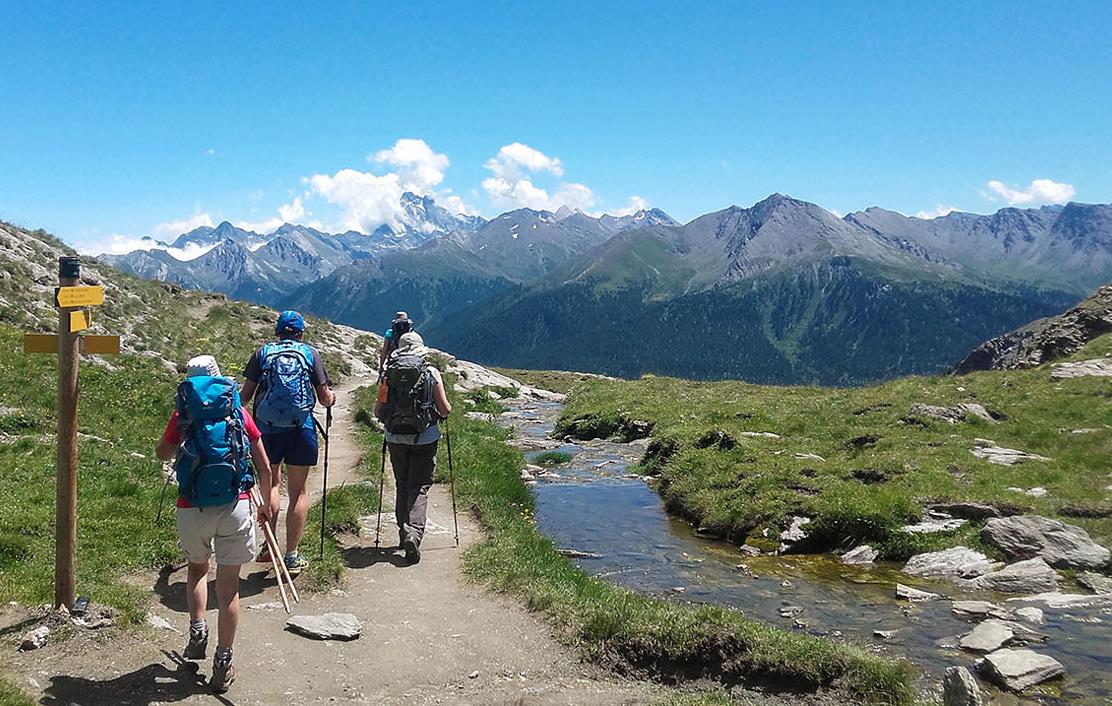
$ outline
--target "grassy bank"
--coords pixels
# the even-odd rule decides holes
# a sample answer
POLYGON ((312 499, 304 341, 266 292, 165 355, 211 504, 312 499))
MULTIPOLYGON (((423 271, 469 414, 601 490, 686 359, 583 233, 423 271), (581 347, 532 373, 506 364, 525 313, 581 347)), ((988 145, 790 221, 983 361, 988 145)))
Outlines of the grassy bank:
MULTIPOLYGON (((538 532, 534 519, 532 494, 518 477, 524 461, 521 453, 503 443, 508 433, 491 424, 465 419, 453 419, 451 427, 457 491, 462 506, 475 510, 489 537, 466 552, 465 567, 470 575, 497 590, 509 593, 540 614, 563 640, 577 647, 586 658, 626 675, 668 682, 707 678, 726 684, 768 684, 779 688, 809 690, 828 686, 842 689, 858 702, 905 704, 912 700, 906 669, 856 649, 809 636, 789 633, 749 619, 724 607, 697 607, 644 597, 586 575, 555 551, 553 543, 538 532)), ((448 468, 441 458, 441 476, 448 468)), ((468 407, 457 399, 461 411, 468 407)))
MULTIPOLYGON (((952 534, 909 535, 898 528, 923 517, 924 506, 934 501, 968 500, 986 502, 1055 517, 1083 526, 1099 541, 1112 545, 1112 494, 1107 460, 1112 454, 1112 380, 1094 377, 1052 381, 1049 366, 1029 370, 979 373, 961 377, 911 377, 865 388, 843 389, 760 386, 736 382, 703 383, 648 376, 636 381, 587 380, 576 386, 557 431, 586 438, 641 435, 651 427, 651 443, 641 471, 659 476, 658 487, 670 510, 731 541, 761 544, 765 529, 780 531, 794 514, 812 518, 808 549, 819 551, 848 547, 863 540, 879 545, 886 558, 903 558, 914 552, 961 543, 977 545, 976 528, 969 527, 952 534), (970 418, 956 424, 908 414, 913 402, 947 406, 975 402, 987 408, 999 421, 970 418), (976 437, 1050 458, 1009 467, 991 464, 971 454, 976 437), (1008 489, 1047 488, 1044 498, 1008 489)), ((1112 353, 1112 335, 1086 345, 1073 359, 1097 358, 1112 353)))
POLYGON ((35 706, 36 701, 29 696, 9 680, 0 678, 0 706, 35 706))

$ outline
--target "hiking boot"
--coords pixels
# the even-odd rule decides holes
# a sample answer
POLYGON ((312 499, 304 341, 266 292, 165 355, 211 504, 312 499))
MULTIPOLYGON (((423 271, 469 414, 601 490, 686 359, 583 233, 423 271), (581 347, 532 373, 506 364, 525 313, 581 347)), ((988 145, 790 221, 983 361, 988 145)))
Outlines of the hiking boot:
POLYGON ((232 661, 232 655, 229 649, 227 653, 214 656, 212 675, 210 679, 210 685, 216 693, 225 693, 236 678, 236 671, 232 661))
POLYGON ((301 571, 308 567, 309 563, 300 553, 289 553, 284 558, 285 566, 291 577, 299 575, 301 571))
POLYGON ((404 530, 399 530, 399 537, 398 548, 404 548, 405 546, 406 534, 404 530))
POLYGON ((418 543, 411 538, 406 538, 403 542, 405 557, 410 565, 419 563, 421 556, 418 543))
POLYGON ((206 653, 209 634, 207 626, 199 630, 192 628, 189 631, 189 640, 183 654, 185 659, 194 660, 199 660, 204 659, 206 653))

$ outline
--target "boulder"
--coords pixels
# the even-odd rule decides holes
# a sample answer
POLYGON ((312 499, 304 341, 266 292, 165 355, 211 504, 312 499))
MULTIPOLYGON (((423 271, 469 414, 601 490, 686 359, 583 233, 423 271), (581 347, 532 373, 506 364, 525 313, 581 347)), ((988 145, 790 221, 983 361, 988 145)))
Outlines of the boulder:
POLYGON ((1040 556, 1049 564, 1058 568, 1072 568, 1091 569, 1101 567, 1109 561, 1110 553, 1108 549, 1095 543, 1084 529, 1052 519, 1036 515, 1023 515, 1010 517, 989 519, 981 533, 982 540, 998 548, 1011 559, 1027 559, 1040 556))
POLYGON ((1080 573, 1076 578, 1079 584, 1097 594, 1112 594, 1112 577, 1089 571, 1080 573))
POLYGON ((973 631, 960 639, 959 646, 963 649, 974 652, 985 653, 996 651, 1013 640, 1014 634, 1013 630, 1002 621, 990 618, 977 625, 973 631))
POLYGON ((896 597, 913 602, 931 601, 940 599, 942 597, 938 594, 932 593, 913 588, 899 583, 896 583, 896 597))
POLYGON ((1009 466, 1028 461, 1050 461, 1051 459, 1035 454, 999 446, 993 440, 979 439, 974 439, 974 446, 971 452, 974 456, 981 458, 992 464, 1009 466))
POLYGON ((997 508, 987 504, 972 502, 952 502, 948 503, 938 503, 931 506, 930 510, 944 514, 952 517, 974 521, 982 521, 994 517, 998 517, 1003 514, 997 508))
POLYGON ((361 634, 362 626, 359 620, 353 614, 345 613, 327 613, 320 615, 300 615, 289 618, 286 624, 289 630, 307 637, 323 640, 352 640, 358 638, 361 634))
POLYGON ((1051 377, 1056 380, 1087 376, 1112 377, 1112 361, 1104 359, 1093 359, 1082 361, 1062 363, 1054 366, 1051 372, 1051 377))
POLYGON ((970 581, 971 587, 980 590, 990 590, 1005 593, 1028 593, 1057 590, 1059 575, 1040 557, 1018 562, 997 571, 989 572, 970 581))
POLYGON ((1029 687, 1060 676, 1065 673, 1065 668, 1056 660, 1048 656, 1039 654, 1027 649, 1002 649, 987 655, 979 664, 986 676, 1000 686, 1013 691, 1021 691, 1029 687))
POLYGON ((843 554, 841 558, 842 562, 846 564, 857 565, 872 564, 880 553, 869 545, 861 545, 843 554))
POLYGON ((977 600, 971 600, 967 601, 953 601, 952 606, 952 612, 959 617, 966 619, 980 620, 990 617, 1003 619, 1011 616, 1009 612, 1001 606, 987 601, 977 600))
POLYGON ((943 678, 943 706, 985 706, 977 681, 965 667, 951 666, 946 669, 943 678))
POLYGON ((943 550, 915 555, 909 559, 903 570, 907 575, 956 578, 970 578, 982 575, 992 569, 992 563, 985 555, 970 548, 960 546, 943 550))

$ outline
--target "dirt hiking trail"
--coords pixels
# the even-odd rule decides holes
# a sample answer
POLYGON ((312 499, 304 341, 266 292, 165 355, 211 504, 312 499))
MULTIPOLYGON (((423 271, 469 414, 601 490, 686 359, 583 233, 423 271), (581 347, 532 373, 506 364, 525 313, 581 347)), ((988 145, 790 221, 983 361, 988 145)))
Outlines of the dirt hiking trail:
MULTIPOLYGON (((10 670, 21 687, 41 694, 42 703, 63 706, 135 705, 223 703, 243 706, 281 704, 644 704, 659 700, 663 692, 650 684, 618 680, 578 662, 574 654, 553 639, 544 625, 510 600, 468 583, 461 575, 460 553, 481 534, 471 517, 460 514, 461 549, 453 547, 451 501, 447 487, 434 486, 429 503, 430 526, 418 565, 406 567, 399 550, 374 551, 374 536, 346 538, 342 552, 349 567, 343 587, 326 593, 302 595, 302 603, 293 605, 294 614, 352 613, 363 623, 362 637, 349 642, 310 640, 285 630, 286 618, 274 583, 260 563, 245 566, 241 597, 241 618, 234 652, 238 678, 226 695, 214 696, 207 685, 215 639, 214 590, 210 584, 210 647, 206 660, 194 663, 181 660, 188 620, 184 600, 184 568, 159 576, 154 587, 159 600, 150 610, 182 633, 151 628, 50 645, 34 652, 18 653, 10 670)), ((353 438, 352 390, 371 381, 363 378, 339 387, 330 442, 329 487, 356 482, 361 453, 353 438)), ((383 518, 382 543, 385 549, 396 545, 397 530, 390 515, 383 518)), ((310 559, 316 555, 317 537, 304 537, 302 550, 310 559)), ((320 496, 320 466, 312 477, 313 496, 320 496)), ((284 542, 284 519, 279 522, 278 542, 284 542)), ((388 486, 384 501, 388 508, 393 494, 388 486)))

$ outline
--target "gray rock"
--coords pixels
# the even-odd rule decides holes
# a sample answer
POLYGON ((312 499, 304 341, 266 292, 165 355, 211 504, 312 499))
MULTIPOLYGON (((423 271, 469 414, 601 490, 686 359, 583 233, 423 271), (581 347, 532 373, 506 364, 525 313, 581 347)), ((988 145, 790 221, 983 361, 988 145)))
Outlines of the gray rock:
POLYGON ((745 556, 754 557, 761 555, 761 550, 757 547, 747 544, 743 544, 738 547, 739 552, 745 556))
POLYGON ((1051 459, 1035 454, 999 446, 993 440, 979 439, 974 439, 974 447, 970 452, 975 456, 997 465, 1011 466, 1028 461, 1050 461, 1051 459))
POLYGON ((1093 359, 1083 361, 1063 363, 1054 366, 1051 372, 1051 377, 1057 380, 1087 376, 1112 377, 1112 361, 1101 359, 1093 359))
POLYGON ((965 667, 951 666, 946 669, 943 678, 943 706, 985 706, 977 681, 965 667))
POLYGON ((972 588, 980 590, 990 590, 1005 593, 1028 593, 1057 590, 1059 575, 1040 557, 1010 564, 1000 570, 987 573, 969 582, 972 588))
POLYGON ((914 534, 931 534, 955 531, 966 524, 968 520, 962 519, 955 519, 929 518, 918 523, 901 527, 902 532, 914 534))
POLYGON ((1080 573, 1076 578, 1079 584, 1097 594, 1112 594, 1112 577, 1107 576, 1089 571, 1080 573))
POLYGON ((936 503, 929 508, 933 511, 943 513, 952 517, 975 521, 981 521, 989 518, 1001 516, 1001 512, 996 508, 990 505, 972 502, 936 503))
POLYGON ((1060 676, 1065 673, 1065 668, 1056 659, 1025 649, 1002 649, 987 655, 979 664, 988 678, 1004 688, 1014 691, 1021 691, 1029 687, 1060 676))
POLYGON ((797 516, 792 518, 790 527, 780 533, 780 546, 779 551, 782 553, 790 551, 794 546, 807 538, 807 534, 804 527, 811 522, 810 518, 797 516))
POLYGON ((943 550, 915 555, 909 559, 903 570, 907 574, 918 576, 957 578, 970 578, 982 575, 992 569, 992 563, 986 555, 969 548, 960 546, 943 550))
POLYGON ((1013 643, 1039 643, 1046 642, 1050 637, 1046 634, 1038 631, 1024 624, 1010 620, 999 621, 1013 632, 1013 643))
POLYGON ((779 611, 780 616, 786 618, 795 618, 802 614, 805 610, 803 607, 795 605, 785 605, 780 608, 779 611))
POLYGON ((846 564, 857 565, 872 564, 880 553, 869 545, 861 545, 843 554, 841 558, 842 562, 846 564))
POLYGON ((49 635, 51 631, 49 627, 45 625, 40 625, 22 636, 19 648, 22 651, 29 651, 38 649, 42 647, 47 643, 49 635))
POLYGON ((1002 621, 990 618, 977 625, 972 632, 961 638, 959 644, 961 648, 972 652, 985 653, 992 652, 1008 644, 1015 637, 1012 629, 1002 621))
POLYGON ((325 640, 331 639, 340 640, 353 640, 360 636, 362 628, 360 621, 353 614, 345 613, 330 613, 319 615, 305 615, 293 616, 286 621, 287 628, 294 632, 310 638, 325 640))
POLYGON ((1015 616, 1027 622, 1035 624, 1042 624, 1044 621, 1044 614, 1043 610, 1033 606, 1020 607, 1013 612, 1015 616))
POLYGON ((1010 617, 1009 612, 1001 606, 987 601, 977 600, 971 600, 967 601, 953 601, 952 606, 952 612, 959 617, 967 619, 981 620, 988 617, 1003 619, 1010 617))
POLYGON ((941 598, 939 594, 923 591, 898 583, 896 585, 896 597, 913 602, 930 601, 937 600, 941 598))
POLYGON ((1068 594, 1057 591, 1050 591, 1028 596, 1008 599, 1009 602, 1039 603, 1049 609, 1062 610, 1088 608, 1112 608, 1112 594, 1068 594))
POLYGON ((1095 543, 1084 529, 1056 520, 1035 515, 988 519, 981 533, 982 540, 999 549, 1011 559, 1029 559, 1037 556, 1045 559, 1047 563, 1058 568, 1078 568, 1087 569, 1098 568, 1109 562, 1110 554, 1108 549, 1095 543))
POLYGON ((888 640, 890 640, 894 638, 897 632, 896 630, 874 630, 873 635, 878 638, 888 640))
POLYGON ((926 418, 953 424, 965 421, 972 417, 980 418, 990 423, 996 423, 996 420, 986 408, 976 403, 960 403, 951 407, 914 403, 910 408, 905 419, 910 420, 926 418))

